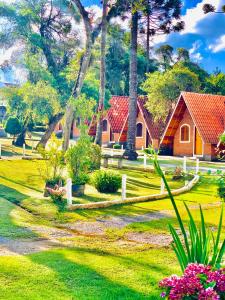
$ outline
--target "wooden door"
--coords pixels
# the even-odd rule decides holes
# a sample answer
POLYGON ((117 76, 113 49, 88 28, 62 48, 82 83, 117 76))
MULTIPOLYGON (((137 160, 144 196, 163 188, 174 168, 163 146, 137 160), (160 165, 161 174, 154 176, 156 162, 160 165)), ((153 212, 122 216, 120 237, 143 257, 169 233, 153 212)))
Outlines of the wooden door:
POLYGON ((202 155, 203 153, 202 151, 203 145, 201 137, 196 127, 195 130, 195 155, 202 155))

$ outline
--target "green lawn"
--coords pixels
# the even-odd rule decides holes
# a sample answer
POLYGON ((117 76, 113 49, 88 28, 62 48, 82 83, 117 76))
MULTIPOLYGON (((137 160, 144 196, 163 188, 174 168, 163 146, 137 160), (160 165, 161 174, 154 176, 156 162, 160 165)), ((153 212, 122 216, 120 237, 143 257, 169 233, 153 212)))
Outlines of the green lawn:
MULTIPOLYGON (((124 228, 106 231, 106 236, 90 236, 80 235, 69 239, 72 246, 62 249, 56 249, 23 256, 0 256, 0 299, 12 300, 61 299, 65 300, 78 299, 154 299, 159 300, 158 281, 164 277, 174 273, 179 273, 179 268, 174 254, 170 247, 159 247, 129 242, 125 238, 125 234, 129 232, 143 232, 161 234, 168 233, 168 223, 177 224, 173 214, 167 218, 149 222, 132 223, 124 228)), ((68 212, 64 211, 58 211, 57 207, 48 199, 42 197, 43 183, 40 179, 36 162, 17 160, 10 161, 0 161, 0 237, 30 239, 38 236, 28 228, 32 225, 61 226, 66 222, 73 222, 79 220, 92 221, 99 217, 122 216, 136 216, 148 213, 163 211, 171 214, 172 207, 169 199, 157 201, 127 205, 98 210, 68 212), (12 203, 16 203, 26 208, 25 210, 12 203)), ((218 221, 220 200, 217 196, 215 177, 202 177, 199 183, 191 192, 175 197, 184 221, 188 220, 183 205, 183 201, 187 202, 196 218, 199 220, 197 204, 208 205, 204 209, 206 220, 210 227, 215 228, 218 221)), ((122 170, 127 172, 128 178, 128 188, 130 195, 145 193, 154 193, 159 190, 160 179, 152 173, 141 173, 140 171, 122 170)), ((175 188, 182 184, 170 180, 170 184, 175 188)), ((95 201, 96 194, 92 199, 83 199, 82 201, 95 201)), ((225 238, 225 226, 222 233, 225 238)), ((87 192, 91 194, 91 188, 87 192)))

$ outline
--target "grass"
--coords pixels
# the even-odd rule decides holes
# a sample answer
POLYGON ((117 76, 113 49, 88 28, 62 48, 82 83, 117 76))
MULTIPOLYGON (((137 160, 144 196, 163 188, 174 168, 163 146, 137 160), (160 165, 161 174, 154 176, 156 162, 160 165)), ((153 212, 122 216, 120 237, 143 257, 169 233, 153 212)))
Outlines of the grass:
MULTIPOLYGON (((71 246, 64 249, 57 249, 24 256, 18 256, 0 257, 0 298, 6 300, 22 300, 61 299, 65 300, 78 299, 91 300, 144 299, 157 300, 161 299, 159 295, 158 282, 163 278, 172 274, 180 272, 175 256, 170 247, 158 247, 151 245, 142 245, 126 241, 125 234, 129 232, 145 232, 153 234, 168 234, 167 226, 169 222, 177 227, 176 218, 169 214, 167 218, 148 222, 133 223, 120 230, 108 231, 106 236, 84 236, 80 235, 69 239, 71 246)), ((101 217, 120 216, 124 215, 135 216, 153 212, 171 213, 172 206, 169 199, 157 201, 114 207, 98 210, 66 212, 59 212, 54 204, 48 199, 42 197, 43 182, 40 178, 37 168, 37 163, 32 161, 14 160, 10 161, 0 161, 0 237, 19 238, 27 239, 35 237, 35 233, 29 229, 30 225, 44 225, 59 226, 66 222, 73 222, 79 220, 89 221, 101 217), (18 203, 34 214, 25 211, 12 203, 18 203)), ((200 220, 197 209, 198 203, 216 206, 208 206, 204 208, 206 221, 213 231, 218 223, 219 212, 216 181, 215 177, 203 176, 199 184, 190 192, 180 195, 175 198, 183 219, 186 223, 187 217, 183 204, 184 200, 189 205, 196 219, 200 220)), ((154 193, 159 190, 159 179, 153 173, 143 173, 139 171, 123 170, 127 172, 128 178, 128 190, 131 195, 138 193, 154 193)), ((183 183, 170 181, 174 189, 183 183)), ((82 201, 90 201, 90 199, 83 199, 82 201)), ((225 239, 225 229, 222 235, 225 239)))
POLYGON ((80 248, 77 247, 73 249, 57 250, 44 252, 23 257, 18 257, 0 258, 0 293, 2 299, 61 299, 65 300, 74 299, 103 299, 160 299, 157 284, 161 278, 168 275, 172 272, 176 272, 179 270, 174 265, 174 257, 172 253, 165 250, 159 251, 156 249, 152 249, 133 252, 117 253, 111 250, 80 248), (167 263, 165 266, 165 255, 167 258, 167 263), (154 259, 157 255, 157 261, 154 259))
MULTIPOLYGON (((58 219, 66 221, 73 221, 77 219, 83 219, 82 212, 81 212, 80 216, 76 213, 63 212, 59 214, 56 206, 52 203, 50 199, 43 198, 42 194, 44 186, 44 182, 40 177, 38 170, 38 164, 44 163, 40 161, 8 160, 3 160, 0 165, 0 183, 1 187, 0 192, 0 196, 14 203, 19 204, 23 207, 36 214, 42 215, 51 219, 58 219)), ((128 169, 125 169, 118 171, 122 174, 127 174, 127 197, 132 197, 159 193, 160 189, 160 179, 156 174, 138 171, 133 171, 128 169)), ((89 185, 87 185, 84 197, 73 199, 74 203, 82 203, 112 200, 121 198, 121 191, 115 194, 104 194, 97 192, 95 188, 89 185)), ((172 188, 178 188, 184 185, 184 181, 173 181, 171 176, 167 176, 172 188)))

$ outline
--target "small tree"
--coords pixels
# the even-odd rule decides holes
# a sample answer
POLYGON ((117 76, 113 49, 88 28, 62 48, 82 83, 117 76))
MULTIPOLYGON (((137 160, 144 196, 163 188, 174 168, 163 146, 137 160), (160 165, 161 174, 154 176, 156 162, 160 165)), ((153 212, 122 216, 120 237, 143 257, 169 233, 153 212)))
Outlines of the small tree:
POLYGON ((15 136, 21 133, 22 128, 20 123, 18 119, 19 118, 13 117, 9 117, 6 123, 5 129, 6 133, 11 134, 9 135, 13 135, 13 143, 15 140, 15 136))
POLYGON ((197 75, 189 70, 187 67, 180 66, 178 64, 171 69, 163 73, 158 72, 150 73, 147 78, 142 87, 147 94, 149 99, 146 104, 148 109, 153 115, 156 120, 163 119, 167 117, 169 111, 172 107, 172 104, 176 102, 181 92, 182 91, 195 92, 199 92, 200 88, 200 82, 197 75))

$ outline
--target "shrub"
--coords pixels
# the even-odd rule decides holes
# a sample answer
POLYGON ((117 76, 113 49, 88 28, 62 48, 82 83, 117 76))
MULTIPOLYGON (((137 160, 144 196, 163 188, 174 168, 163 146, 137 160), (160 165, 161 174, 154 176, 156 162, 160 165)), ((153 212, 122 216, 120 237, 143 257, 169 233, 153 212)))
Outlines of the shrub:
POLYGON ((49 143, 49 145, 47 149, 40 147, 39 146, 38 151, 41 155, 45 162, 41 161, 37 161, 38 165, 38 169, 41 176, 44 179, 46 183, 49 182, 54 182, 55 184, 59 184, 59 180, 63 180, 61 175, 64 167, 64 153, 61 149, 61 142, 53 135, 49 143))
POLYGON ((84 173, 80 173, 79 175, 75 176, 72 177, 72 183, 75 185, 82 185, 86 184, 89 180, 89 175, 84 173))
POLYGON ((95 144, 91 144, 90 149, 90 169, 91 171, 95 170, 99 170, 101 166, 101 148, 100 146, 95 144))
POLYGON ((121 149, 122 148, 120 144, 114 144, 113 147, 113 149, 121 149))
POLYGON ((99 192, 104 193, 116 193, 121 187, 122 176, 118 173, 113 171, 98 170, 100 171, 96 171, 92 176, 92 180, 91 181, 92 183, 99 192))
POLYGON ((20 123, 18 119, 19 118, 13 117, 9 117, 6 123, 5 129, 6 133, 13 135, 14 137, 20 133, 21 133, 22 128, 20 123))
POLYGON ((223 200, 225 200, 225 175, 224 175, 220 177, 218 181, 218 189, 217 189, 219 197, 223 200))
POLYGON ((77 185, 79 184, 83 184, 87 182, 87 175, 91 168, 91 157, 90 153, 91 153, 90 149, 91 145, 90 139, 87 137, 78 140, 76 144, 68 149, 65 156, 66 160, 66 162, 69 174, 72 180, 73 184, 77 185), (85 180, 83 179, 86 178, 85 180))
POLYGON ((50 186, 54 187, 55 185, 64 186, 65 184, 65 180, 64 178, 60 176, 57 176, 53 178, 48 178, 46 179, 46 183, 49 187, 50 186))
POLYGON ((205 266, 201 264, 189 264, 181 277, 174 275, 161 281, 159 285, 164 291, 161 295, 162 298, 170 299, 178 299, 182 300, 187 299, 195 299, 210 300, 225 299, 225 269, 213 270, 211 266, 205 266))

